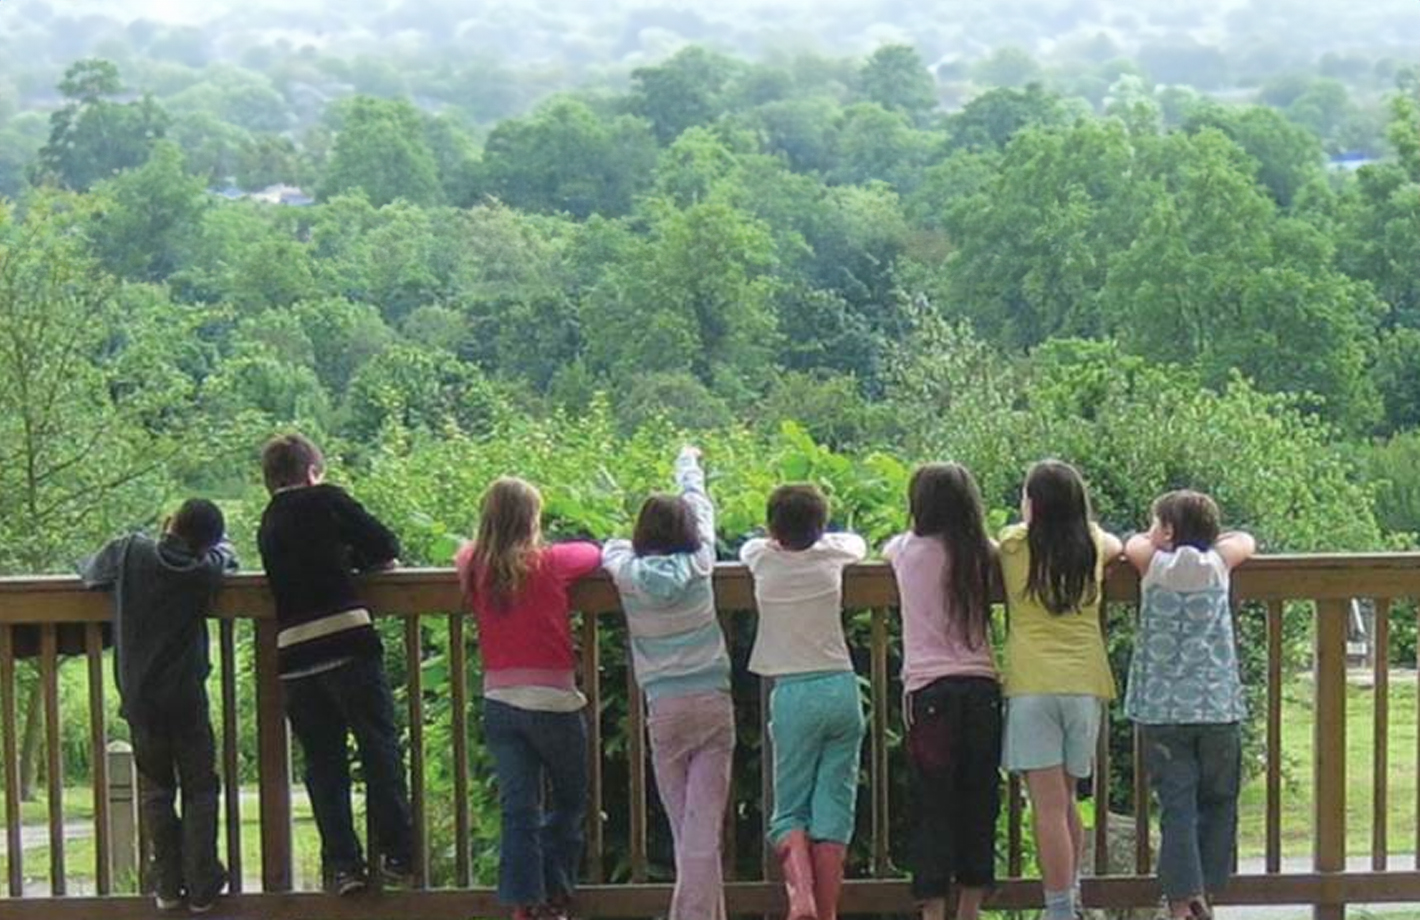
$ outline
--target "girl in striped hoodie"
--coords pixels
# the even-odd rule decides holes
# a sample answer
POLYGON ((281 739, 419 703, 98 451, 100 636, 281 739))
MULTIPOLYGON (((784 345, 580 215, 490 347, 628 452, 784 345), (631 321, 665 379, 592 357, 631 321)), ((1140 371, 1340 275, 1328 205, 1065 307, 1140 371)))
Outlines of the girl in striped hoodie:
POLYGON ((721 870, 721 830, 729 789, 735 734, 733 705, 730 694, 730 663, 715 609, 712 582, 715 560, 714 508, 706 492, 698 449, 686 447, 675 462, 675 478, 680 495, 653 495, 642 505, 632 540, 611 540, 603 547, 602 564, 619 589, 628 622, 633 667, 650 709, 648 722, 657 785, 670 823, 675 851, 676 881, 669 920, 719 920, 725 916, 721 870))

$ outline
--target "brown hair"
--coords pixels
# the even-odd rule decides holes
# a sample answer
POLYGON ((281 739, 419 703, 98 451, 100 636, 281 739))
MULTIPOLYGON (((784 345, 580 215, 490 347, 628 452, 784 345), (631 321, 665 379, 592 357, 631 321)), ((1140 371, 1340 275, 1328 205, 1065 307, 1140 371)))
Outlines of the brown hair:
POLYGON ((908 493, 913 534, 940 539, 946 551, 947 561, 944 590, 953 627, 970 648, 978 648, 986 642, 989 617, 990 589, 995 569, 995 552, 987 536, 983 504, 976 481, 964 466, 953 463, 923 465, 915 471, 909 483, 908 493))
POLYGON ((223 513, 217 505, 207 499, 193 498, 184 502, 170 521, 169 532, 183 540, 194 552, 203 553, 220 543, 225 535, 225 522, 223 513))
POLYGON ((478 594, 483 594, 493 607, 502 607, 520 590, 532 568, 541 545, 540 519, 542 507, 542 498, 533 486, 519 478, 503 477, 492 483, 484 493, 481 504, 479 527, 471 557, 464 573, 464 592, 470 605, 478 594))
POLYGON ((323 472, 325 463, 322 451, 308 438, 297 431, 272 438, 263 448, 261 459, 264 480, 267 490, 273 493, 281 489, 304 485, 311 469, 323 472))
POLYGON ((828 523, 829 507, 827 499, 817 486, 810 484, 790 484, 778 487, 771 494, 767 503, 767 522, 770 535, 782 545, 791 550, 803 550, 813 546, 822 536, 828 523))
POLYGON ((1027 591, 1055 615, 1079 612, 1082 607, 1094 603, 1099 593, 1096 578, 1098 551, 1090 525, 1090 503, 1083 478, 1072 466, 1059 461, 1047 460, 1036 464, 1028 474, 1025 489, 1032 510, 1027 532, 1030 561, 1027 591))
POLYGON ((1202 551, 1212 548, 1220 533, 1220 513, 1216 502, 1208 495, 1190 490, 1175 490, 1160 497, 1153 503, 1152 514, 1162 524, 1170 528, 1174 547, 1191 546, 1202 551))
POLYGON ((685 500, 679 496, 666 494, 655 494, 646 499, 639 512, 632 539, 633 548, 637 556, 666 555, 698 552, 702 543, 693 511, 685 500))

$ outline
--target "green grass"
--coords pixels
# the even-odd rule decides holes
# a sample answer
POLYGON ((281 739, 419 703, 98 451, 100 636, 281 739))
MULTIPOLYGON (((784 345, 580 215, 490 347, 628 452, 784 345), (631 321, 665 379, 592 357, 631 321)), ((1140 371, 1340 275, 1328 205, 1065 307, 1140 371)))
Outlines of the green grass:
MULTIPOLYGON (((1284 693, 1282 728, 1283 779, 1281 821, 1283 855, 1301 857, 1311 853, 1313 720, 1311 709, 1312 687, 1307 680, 1291 683, 1284 693)), ((1393 853, 1414 851, 1416 828, 1417 741, 1416 736, 1416 688, 1413 678, 1398 682, 1393 680, 1389 696, 1388 849, 1393 853)), ((1374 725, 1373 721, 1374 691, 1352 685, 1347 691, 1347 848, 1350 855, 1359 856, 1371 853, 1372 829, 1374 725)), ((1257 775, 1246 784, 1241 795, 1239 845, 1241 857, 1261 857, 1265 850, 1265 775, 1257 775)))
MULTIPOLYGON (((320 847, 318 833, 308 804, 303 796, 293 800, 293 855, 296 879, 314 884, 320 878, 320 847)), ((96 860, 96 843, 91 835, 85 838, 66 840, 64 852, 67 878, 76 886, 92 885, 96 860)), ((241 838, 244 875, 260 874, 260 832, 258 811, 249 800, 243 800, 241 838)), ((93 810, 90 792, 83 787, 65 791, 65 814, 69 823, 92 821, 93 810)), ((24 868, 27 878, 48 878, 50 849, 47 843, 24 850, 24 868)), ((23 805, 22 814, 26 825, 44 827, 48 821, 47 801, 41 800, 23 805)), ((219 836, 219 851, 226 853, 225 818, 219 836)))

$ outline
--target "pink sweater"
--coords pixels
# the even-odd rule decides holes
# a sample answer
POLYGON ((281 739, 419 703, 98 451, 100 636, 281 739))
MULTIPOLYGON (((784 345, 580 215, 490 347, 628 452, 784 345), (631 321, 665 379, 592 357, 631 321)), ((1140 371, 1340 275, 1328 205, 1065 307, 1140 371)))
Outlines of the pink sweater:
MULTIPOLYGON (((600 568, 601 552, 596 543, 572 542, 544 547, 518 594, 502 606, 493 607, 481 593, 476 593, 473 602, 485 672, 485 689, 521 686, 544 686, 567 690, 575 690, 577 661, 571 637, 568 591, 574 582, 600 568)), ((455 560, 462 580, 471 562, 473 543, 463 546, 455 560)))

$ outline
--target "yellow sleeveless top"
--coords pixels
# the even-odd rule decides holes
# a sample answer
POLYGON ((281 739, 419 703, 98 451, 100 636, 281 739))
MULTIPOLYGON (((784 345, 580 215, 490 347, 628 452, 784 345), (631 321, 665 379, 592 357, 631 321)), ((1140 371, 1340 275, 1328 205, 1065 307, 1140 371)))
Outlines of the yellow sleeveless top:
POLYGON ((1079 612, 1055 616, 1037 599, 1026 591, 1031 563, 1026 525, 1020 524, 1006 528, 1000 535, 1000 561, 1008 608, 1009 627, 1005 650, 1004 687, 1006 697, 1048 694, 1089 695, 1112 701, 1116 693, 1099 619, 1103 598, 1103 575, 1107 562, 1102 547, 1102 531, 1092 523, 1091 530, 1098 552, 1095 577, 1099 590, 1095 602, 1082 607, 1079 612))

